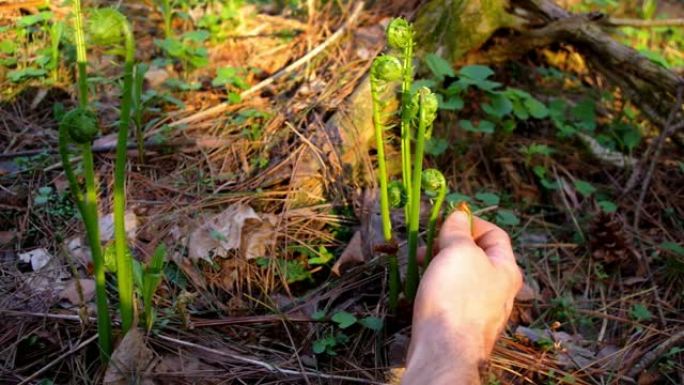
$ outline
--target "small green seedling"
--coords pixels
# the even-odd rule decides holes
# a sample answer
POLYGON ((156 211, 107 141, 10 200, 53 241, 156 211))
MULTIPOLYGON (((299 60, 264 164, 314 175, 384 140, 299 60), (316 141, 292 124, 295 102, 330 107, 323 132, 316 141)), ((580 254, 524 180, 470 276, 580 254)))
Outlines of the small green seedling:
POLYGON ((163 276, 165 262, 166 248, 164 244, 157 245, 157 247, 149 263, 144 267, 137 261, 134 262, 134 271, 136 284, 141 295, 143 304, 143 317, 147 331, 151 330, 156 318, 156 313, 153 304, 153 296, 162 280, 163 276))
MULTIPOLYGON (((343 332, 347 329, 357 324, 375 332, 382 330, 383 326, 383 319, 373 316, 368 316, 360 319, 353 314, 342 310, 334 313, 330 318, 334 326, 329 329, 323 338, 318 339, 313 342, 312 349, 315 354, 326 354, 330 356, 336 356, 335 348, 346 343, 350 338, 343 332), (336 333, 334 329, 339 329, 336 333)), ((326 310, 318 310, 312 314, 312 319, 316 321, 324 321, 326 318, 326 310)))
POLYGON ((59 47, 60 43, 64 30, 64 23, 60 21, 53 22, 50 30, 51 46, 51 60, 50 64, 52 71, 52 78, 53 82, 57 82, 59 74, 59 47))
POLYGON ((157 0, 154 2, 158 3, 159 10, 162 14, 162 17, 164 26, 164 30, 165 38, 172 38, 174 34, 172 28, 172 24, 174 12, 172 5, 172 0, 157 0))
POLYGON ((155 40, 155 44, 164 51, 165 55, 174 60, 179 61, 183 69, 183 77, 186 78, 191 71, 195 69, 204 67, 209 65, 208 52, 203 43, 209 38, 209 32, 204 30, 189 31, 178 37, 168 37, 163 40, 155 40))

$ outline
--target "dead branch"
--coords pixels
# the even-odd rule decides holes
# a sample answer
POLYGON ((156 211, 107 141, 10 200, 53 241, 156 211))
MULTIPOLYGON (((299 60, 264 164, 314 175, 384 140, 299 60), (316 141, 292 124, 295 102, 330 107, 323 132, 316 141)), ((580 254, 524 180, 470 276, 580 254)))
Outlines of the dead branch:
POLYGON ((654 349, 644 355, 636 365, 629 370, 628 376, 633 378, 652 364, 672 347, 680 343, 684 338, 684 330, 680 330, 669 338, 660 344, 654 349))
MULTIPOLYGON (((638 230, 641 208, 643 204, 657 161, 660 156, 665 139, 674 133, 678 124, 675 124, 675 120, 681 111, 682 99, 684 89, 684 85, 679 87, 677 94, 676 101, 668 117, 666 125, 656 140, 652 142, 639 165, 644 166, 646 162, 650 157, 650 164, 641 185, 641 189, 635 210, 634 225, 635 230, 638 230)), ((635 180, 639 177, 641 167, 636 167, 632 175, 635 180)))
POLYGON ((667 27, 684 27, 684 18, 668 19, 647 20, 635 19, 609 18, 602 24, 609 27, 627 27, 644 28, 667 27))
POLYGON ((598 60, 602 65, 601 72, 608 71, 613 79, 623 79, 618 86, 631 85, 639 95, 654 95, 658 102, 673 100, 678 87, 684 83, 684 78, 673 72, 654 63, 633 49, 617 42, 602 30, 602 26, 611 20, 601 13, 573 15, 548 0, 518 0, 513 3, 525 11, 525 18, 536 27, 524 29, 513 44, 497 47, 497 57, 517 56, 533 48, 545 46, 555 42, 562 42, 571 44, 586 57, 598 60))

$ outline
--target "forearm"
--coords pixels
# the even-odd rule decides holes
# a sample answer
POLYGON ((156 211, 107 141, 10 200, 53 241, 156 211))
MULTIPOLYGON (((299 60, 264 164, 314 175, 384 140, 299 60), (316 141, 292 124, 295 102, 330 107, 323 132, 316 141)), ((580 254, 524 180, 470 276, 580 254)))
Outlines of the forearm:
POLYGON ((468 328, 453 329, 448 325, 438 320, 430 321, 431 325, 423 325, 418 335, 412 336, 412 343, 407 360, 406 371, 401 385, 480 385, 480 369, 486 361, 485 343, 477 335, 478 333, 467 332, 468 328))

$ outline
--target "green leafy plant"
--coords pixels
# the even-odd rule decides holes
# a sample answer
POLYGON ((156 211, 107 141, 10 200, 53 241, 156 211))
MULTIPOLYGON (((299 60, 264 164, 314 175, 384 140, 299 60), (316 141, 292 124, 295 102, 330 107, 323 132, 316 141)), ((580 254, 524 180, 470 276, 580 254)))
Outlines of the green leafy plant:
POLYGON ((143 307, 143 317, 147 331, 151 330, 156 318, 156 314, 153 304, 153 297, 164 275, 164 271, 166 248, 164 244, 157 245, 157 247, 150 261, 146 266, 142 266, 138 261, 134 261, 134 271, 136 284, 142 297, 143 307))
POLYGON ((652 313, 648 309, 644 304, 640 303, 636 303, 631 307, 630 312, 630 317, 634 320, 638 322, 645 322, 650 321, 653 317, 652 313))
MULTIPOLYGON (((330 356, 334 356, 338 353, 334 350, 339 346, 345 344, 350 338, 343 332, 355 325, 360 325, 368 329, 376 332, 382 330, 384 321, 380 318, 372 316, 368 316, 360 319, 352 313, 342 310, 334 313, 330 318, 334 326, 328 329, 324 337, 318 339, 313 342, 312 349, 315 354, 326 354, 330 356)), ((326 320, 326 311, 322 310, 318 310, 312 314, 313 321, 322 321, 326 320)))
POLYGON ((331 318, 331 320, 336 323, 337 327, 341 329, 345 329, 355 324, 358 319, 352 314, 348 312, 344 311, 337 311, 331 318))
POLYGON ((51 60, 50 64, 52 71, 52 79, 55 83, 58 81, 59 69, 59 49, 60 43, 64 30, 64 23, 60 21, 55 21, 57 22, 53 22, 50 30, 51 46, 51 60))
POLYGON ((135 40, 130 26, 125 16, 113 8, 104 8, 93 11, 89 19, 89 32, 94 43, 105 46, 124 44, 124 64, 123 85, 116 153, 114 177, 114 231, 117 271, 117 281, 123 332, 125 333, 133 326, 133 263, 128 250, 124 218, 126 202, 125 191, 127 141, 130 122, 133 92, 133 73, 135 62, 135 40))
POLYGON ((99 131, 96 114, 89 108, 88 97, 87 75, 86 71, 87 61, 84 31, 80 0, 74 0, 72 4, 74 16, 74 28, 77 57, 79 96, 79 107, 68 112, 63 116, 59 125, 59 148, 62 160, 62 165, 68 180, 73 198, 84 222, 93 260, 96 288, 96 297, 98 336, 102 361, 106 362, 112 350, 111 319, 109 313, 105 285, 105 275, 104 260, 100 243, 97 202, 93 155, 91 151, 91 143, 99 131), (85 193, 80 190, 75 174, 71 165, 68 147, 69 141, 77 144, 81 150, 85 183, 85 193))
POLYGON ((183 69, 185 78, 191 70, 204 67, 209 63, 207 50, 204 46, 204 42, 210 37, 209 32, 205 30, 198 30, 185 33, 179 37, 168 37, 163 40, 155 40, 155 44, 170 58, 179 62, 183 69))
POLYGON ((575 188, 581 195, 585 197, 589 197, 597 191, 596 187, 595 187, 590 183, 586 181, 582 180, 575 180, 573 183, 575 188))
POLYGON ((238 103, 241 99, 240 92, 249 88, 249 83, 245 80, 244 76, 246 72, 245 68, 232 67, 228 66, 217 69, 216 77, 212 81, 212 86, 224 86, 228 92, 228 97, 229 101, 238 103))
POLYGON ((174 12, 172 5, 172 0, 156 0, 156 2, 162 15, 163 22, 164 28, 164 32, 165 38, 172 38, 174 33, 173 34, 172 24, 174 12))
POLYGON ((520 220, 514 212, 510 210, 504 209, 498 209, 496 215, 496 223, 502 226, 515 226, 520 224, 520 220))
POLYGON ((605 212, 608 213, 613 213, 617 211, 618 207, 615 203, 609 200, 599 200, 597 203, 600 209, 605 212))
POLYGON ((211 12, 207 12, 198 22, 197 25, 210 31, 212 41, 216 42, 225 39, 244 23, 242 13, 240 9, 243 4, 243 0, 224 0, 215 5, 217 9, 211 12))
POLYGON ((11 82, 15 83, 19 83, 32 78, 40 78, 44 77, 48 72, 43 69, 28 67, 23 69, 10 71, 7 75, 7 77, 11 82))
POLYGON ((465 66, 456 71, 452 68, 451 64, 436 54, 427 54, 425 60, 426 65, 432 74, 432 78, 418 81, 414 84, 429 87, 437 93, 440 110, 457 111, 464 108, 464 96, 467 91, 472 89, 481 94, 477 96, 481 101, 478 105, 485 116, 472 119, 463 119, 459 121, 459 126, 465 130, 471 132, 485 134, 493 134, 499 126, 505 132, 512 132, 516 126, 516 120, 541 119, 548 116, 548 109, 544 104, 525 91, 510 87, 502 89, 502 84, 489 79, 494 73, 489 67, 481 65, 471 65, 465 66))
POLYGON ((324 353, 330 356, 336 356, 337 354, 335 350, 337 346, 346 344, 349 340, 348 336, 342 332, 339 332, 334 334, 330 334, 323 338, 318 339, 314 341, 312 348, 315 354, 322 354, 324 353))
POLYGON ((44 10, 40 12, 23 16, 18 19, 15 24, 13 40, 4 38, 0 52, 10 56, 1 60, 2 64, 13 69, 7 73, 7 78, 14 83, 18 83, 36 79, 42 80, 53 67, 52 52, 50 48, 36 44, 48 37, 52 39, 51 21, 55 18, 53 12, 44 10), (16 54, 31 52, 31 54, 21 55, 16 54))
POLYGON ((528 146, 521 147, 520 151, 525 158, 525 164, 529 166, 532 162, 532 159, 537 155, 545 157, 549 157, 553 154, 554 150, 550 147, 544 144, 533 143, 528 146))
POLYGON ((312 276, 311 272, 307 270, 305 264, 298 260, 289 260, 282 258, 257 258, 256 261, 257 265, 262 268, 273 268, 274 273, 283 279, 289 284, 307 280, 312 281, 312 276))

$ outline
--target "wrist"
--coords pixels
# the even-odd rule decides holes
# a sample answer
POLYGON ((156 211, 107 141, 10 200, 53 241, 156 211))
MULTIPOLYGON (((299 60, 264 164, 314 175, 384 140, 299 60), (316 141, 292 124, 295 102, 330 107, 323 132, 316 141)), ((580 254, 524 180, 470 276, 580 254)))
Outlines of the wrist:
POLYGON ((406 370, 402 383, 403 385, 426 384, 438 385, 445 384, 461 384, 465 385, 480 384, 480 370, 486 364, 488 355, 484 338, 476 325, 455 325, 438 317, 430 319, 424 319, 415 324, 411 341, 411 345, 407 359, 406 370))

